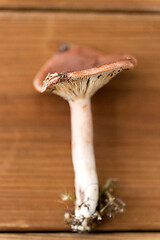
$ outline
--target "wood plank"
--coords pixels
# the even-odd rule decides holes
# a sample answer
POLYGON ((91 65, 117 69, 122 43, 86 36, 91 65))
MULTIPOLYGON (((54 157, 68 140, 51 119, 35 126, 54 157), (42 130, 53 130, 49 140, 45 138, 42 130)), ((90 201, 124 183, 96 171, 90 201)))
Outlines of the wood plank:
POLYGON ((100 11, 98 10, 107 11, 148 11, 159 12, 160 10, 160 1, 158 0, 140 0, 142 1, 136 0, 113 0, 115 1, 109 0, 99 0, 97 3, 97 0, 57 0, 22 0, 24 1, 18 0, 1 0, 0 3, 0 7, 3 8, 13 8, 20 9, 18 8, 29 9, 47 9, 52 10, 60 9, 67 10, 95 10, 100 11))
POLYGON ((94 239, 101 240, 105 239, 110 240, 153 240, 159 240, 160 238, 160 233, 126 233, 102 234, 85 234, 81 235, 77 234, 72 234, 64 233, 66 234, 61 233, 55 234, 50 234, 46 233, 48 234, 0 234, 0 239, 7 240, 50 240, 54 239, 55 240, 62 240, 60 239, 69 240, 76 240, 81 239, 86 240, 90 240, 94 239))
POLYGON ((95 148, 99 178, 101 186, 108 177, 116 177, 120 179, 116 192, 127 204, 127 210, 125 214, 120 215, 98 227, 97 230, 131 230, 160 229, 160 217, 159 213, 160 203, 160 110, 160 83, 159 79, 160 71, 159 65, 160 59, 160 33, 159 29, 160 21, 160 16, 147 15, 111 14, 32 13, 16 13, 2 12, 0 18, 0 128, 0 230, 70 230, 63 222, 63 214, 65 207, 60 200, 60 195, 67 190, 74 191, 70 144, 70 123, 69 108, 67 102, 57 96, 43 95, 36 93, 32 85, 33 78, 40 67, 57 49, 61 41, 92 46, 110 53, 126 52, 137 56, 139 64, 136 70, 123 73, 98 92, 93 98, 92 102, 95 136, 95 148))

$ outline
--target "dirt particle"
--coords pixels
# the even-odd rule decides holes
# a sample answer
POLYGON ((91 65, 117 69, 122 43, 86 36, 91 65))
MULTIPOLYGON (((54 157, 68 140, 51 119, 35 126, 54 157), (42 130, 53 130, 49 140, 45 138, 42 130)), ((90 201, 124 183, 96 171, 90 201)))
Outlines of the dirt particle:
POLYGON ((98 79, 103 75, 101 74, 97 76, 98 79))

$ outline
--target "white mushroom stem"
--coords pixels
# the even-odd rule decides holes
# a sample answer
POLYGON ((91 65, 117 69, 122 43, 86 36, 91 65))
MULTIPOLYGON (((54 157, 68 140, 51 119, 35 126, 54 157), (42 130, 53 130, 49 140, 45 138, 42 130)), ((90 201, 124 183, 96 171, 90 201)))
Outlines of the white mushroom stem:
MULTIPOLYGON (((92 217, 96 210, 97 205, 98 201, 98 180, 96 170, 93 142, 93 129, 91 107, 90 98, 78 98, 73 101, 69 101, 71 111, 72 145, 72 157, 75 176, 76 203, 75 214, 75 219, 80 220, 85 218, 86 219, 92 217)), ((81 225, 81 230, 85 230, 81 225)))

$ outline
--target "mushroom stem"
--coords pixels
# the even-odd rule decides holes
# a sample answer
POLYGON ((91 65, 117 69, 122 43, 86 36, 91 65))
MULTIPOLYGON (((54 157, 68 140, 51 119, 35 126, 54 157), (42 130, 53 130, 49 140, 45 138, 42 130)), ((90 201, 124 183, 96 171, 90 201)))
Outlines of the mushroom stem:
POLYGON ((78 230, 82 231, 89 230, 88 222, 95 214, 98 201, 98 180, 96 170, 93 142, 93 127, 92 120, 91 105, 90 98, 78 98, 73 101, 69 101, 71 112, 71 117, 72 139, 72 156, 73 164, 75 175, 76 200, 75 213, 75 218, 72 225, 72 230, 78 230))

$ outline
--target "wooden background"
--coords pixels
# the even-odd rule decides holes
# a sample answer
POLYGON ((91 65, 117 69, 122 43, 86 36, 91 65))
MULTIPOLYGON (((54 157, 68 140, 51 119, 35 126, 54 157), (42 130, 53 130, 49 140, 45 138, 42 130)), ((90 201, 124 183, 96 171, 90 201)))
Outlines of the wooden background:
MULTIPOLYGON (((111 231, 115 233, 121 231, 129 232, 136 231, 160 231, 160 65, 160 1, 156 0, 136 1, 123 0, 109 1, 102 0, 96 1, 51 0, 41 1, 0 0, 0 232, 20 232, 71 231, 68 227, 64 225, 63 218, 65 207, 60 200, 60 195, 66 191, 74 191, 73 173, 71 160, 70 139, 70 114, 67 102, 55 95, 39 94, 35 91, 32 84, 34 76, 45 61, 58 49, 60 42, 66 42, 91 46, 108 53, 129 53, 135 55, 140 63, 134 71, 124 72, 114 79, 93 97, 92 102, 94 125, 94 135, 95 149, 99 179, 101 186, 109 176, 121 179, 116 188, 116 194, 127 203, 127 211, 113 219, 96 228, 98 232, 111 231)), ((105 238, 112 239, 152 239, 160 239, 160 234, 118 234, 94 235, 97 239, 105 238)), ((47 239, 45 235, 7 235, 1 234, 0 239, 47 239)), ((76 235, 52 235, 47 235, 48 239, 77 239, 76 235)), ((89 235, 83 239, 90 239, 93 235, 89 235)))

